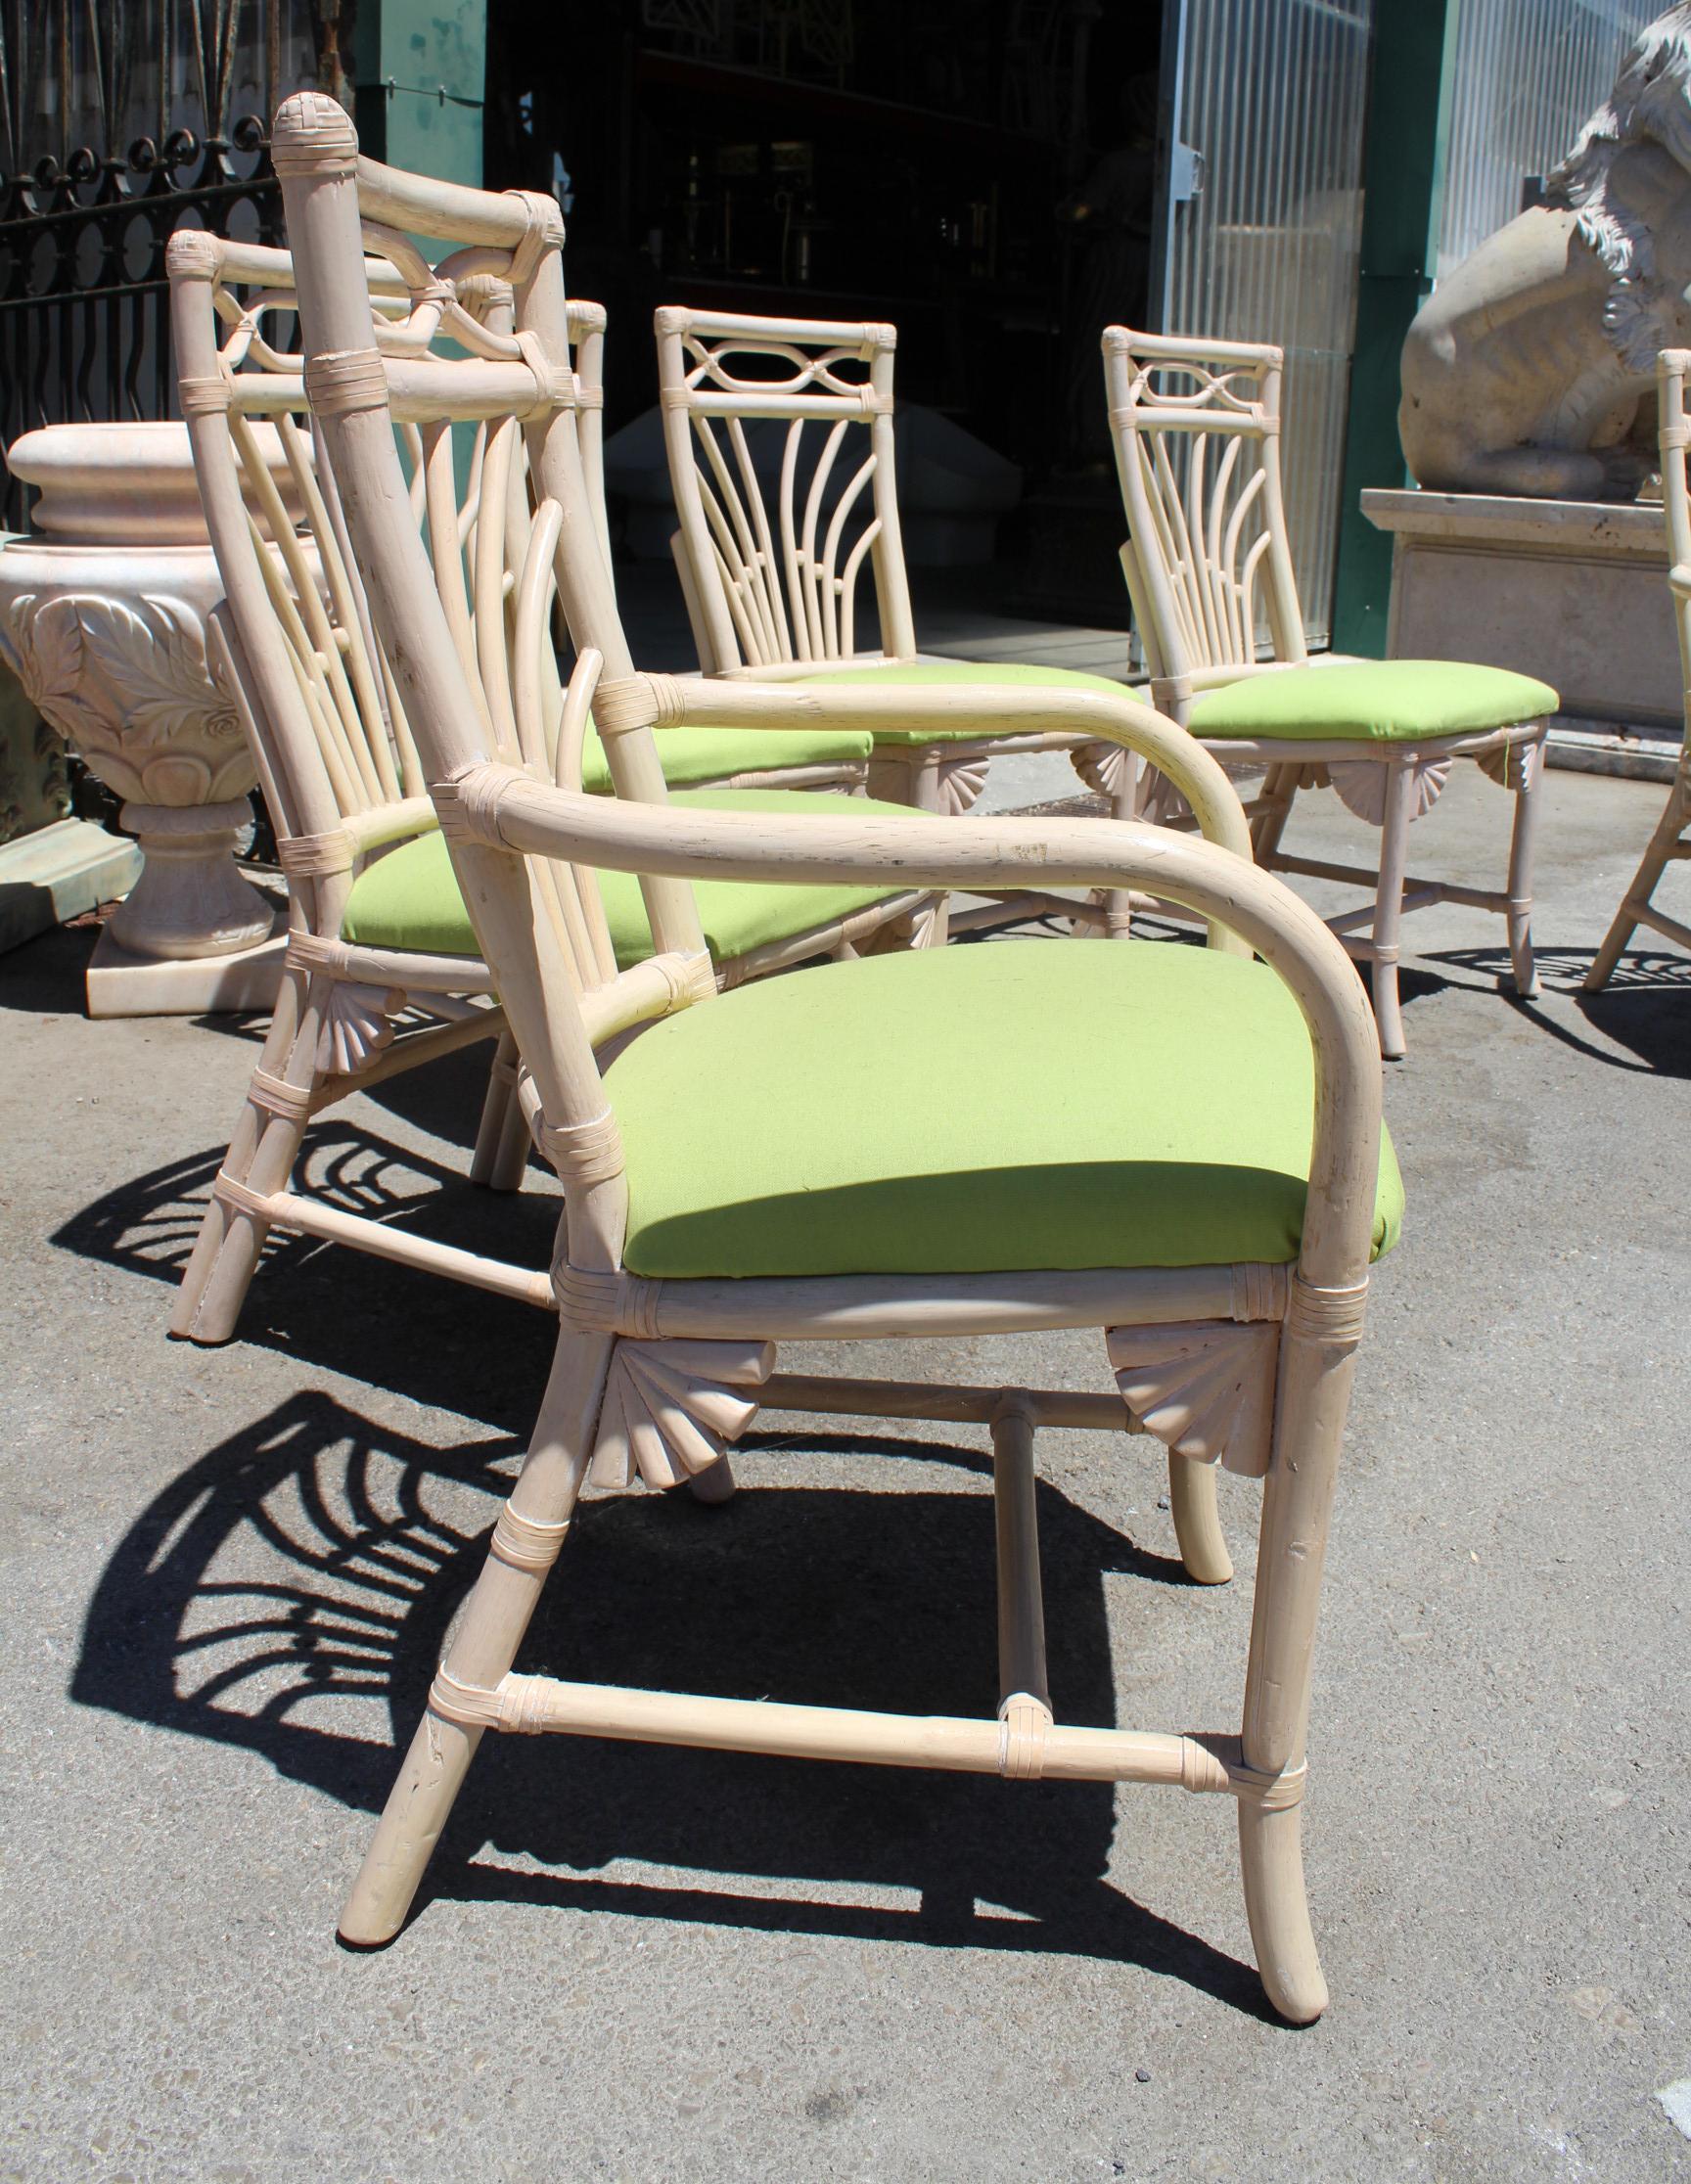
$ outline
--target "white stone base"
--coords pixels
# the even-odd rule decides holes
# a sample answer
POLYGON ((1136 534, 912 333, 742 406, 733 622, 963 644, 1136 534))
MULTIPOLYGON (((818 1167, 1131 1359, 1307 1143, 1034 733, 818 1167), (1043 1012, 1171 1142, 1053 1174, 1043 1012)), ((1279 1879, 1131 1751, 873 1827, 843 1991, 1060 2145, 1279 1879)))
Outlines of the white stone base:
POLYGON ((1589 729, 1630 728, 1677 743, 1683 729, 1683 679, 1667 572, 1669 550, 1661 504, 1617 505, 1373 488, 1360 496, 1364 516, 1394 538, 1388 655, 1393 658, 1460 660, 1515 669, 1553 684, 1562 696, 1561 720, 1589 729))
POLYGON ((55 927, 126 893, 138 883, 143 861, 135 843, 88 821, 67 818, 44 827, 0 847, 0 952, 19 945, 55 927))
POLYGON ((143 957, 124 949, 108 929, 103 932, 90 962, 86 979, 88 1015, 95 1019, 166 1015, 266 1013, 274 1007, 287 940, 287 913, 278 912, 275 930, 269 939, 235 953, 180 959, 143 957))

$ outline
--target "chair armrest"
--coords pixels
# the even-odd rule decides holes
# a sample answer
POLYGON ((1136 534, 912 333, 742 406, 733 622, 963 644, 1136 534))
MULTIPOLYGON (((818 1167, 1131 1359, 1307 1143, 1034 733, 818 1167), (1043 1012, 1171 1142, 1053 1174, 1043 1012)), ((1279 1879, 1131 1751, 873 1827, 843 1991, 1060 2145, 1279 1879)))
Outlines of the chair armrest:
POLYGON ((474 847, 559 858, 583 865, 665 876, 836 886, 890 879, 908 888, 995 890, 1061 886, 1118 888, 1138 886, 1181 904, 1237 935, 1282 979, 1304 1017, 1313 1048, 1316 1085, 1310 1190, 1301 1264, 1307 1281, 1341 1289, 1366 1281, 1381 1128, 1381 1065, 1374 1018, 1351 962, 1322 920, 1281 882, 1222 847, 1138 822, 834 814, 785 817, 647 804, 558 790, 506 765, 484 762, 467 767, 432 791, 448 839, 474 847))
POLYGON ((1196 814, 1203 837, 1250 860, 1250 830, 1238 796, 1219 763, 1187 731, 1133 698, 1063 685, 944 685, 911 687, 759 684, 735 680, 638 675, 616 685, 600 685, 593 703, 601 736, 639 724, 725 728, 863 727, 913 731, 969 721, 1013 722, 1025 732, 1062 732, 1122 747, 1145 758, 1178 788, 1196 814))

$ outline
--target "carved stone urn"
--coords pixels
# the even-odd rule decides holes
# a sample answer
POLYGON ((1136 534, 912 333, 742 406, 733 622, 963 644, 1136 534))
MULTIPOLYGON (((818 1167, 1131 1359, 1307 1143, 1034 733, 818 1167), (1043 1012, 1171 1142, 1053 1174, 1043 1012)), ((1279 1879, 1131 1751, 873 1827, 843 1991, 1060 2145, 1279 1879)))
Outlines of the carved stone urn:
MULTIPOLYGON (((103 932, 88 973, 88 1011, 96 1017, 268 1008, 279 978, 285 915, 242 876, 232 857, 256 777, 235 701, 206 658, 206 618, 223 594, 201 510, 186 429, 172 422, 50 426, 20 437, 7 452, 11 470, 39 490, 34 535, 0 538, 0 649, 41 715, 123 801, 122 824, 137 837, 145 860, 141 879, 103 932)), ((277 442, 272 475, 290 499, 287 470, 277 442)))

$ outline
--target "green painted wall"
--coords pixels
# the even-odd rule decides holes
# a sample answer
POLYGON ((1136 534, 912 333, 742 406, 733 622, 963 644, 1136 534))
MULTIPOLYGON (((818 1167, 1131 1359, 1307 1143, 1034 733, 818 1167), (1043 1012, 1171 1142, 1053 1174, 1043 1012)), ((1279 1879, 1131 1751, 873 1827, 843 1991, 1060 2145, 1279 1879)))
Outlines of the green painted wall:
POLYGON ((486 37, 486 0, 359 0, 355 38, 356 87, 355 118, 363 151, 374 158, 434 178, 480 186, 483 179, 482 131, 486 37))
POLYGON ((1393 542, 1362 517, 1358 499, 1364 488, 1409 483, 1397 433, 1401 347, 1409 325, 1431 286, 1442 188, 1459 0, 1387 0, 1376 16, 1364 166, 1364 198, 1357 314, 1348 423, 1332 643, 1334 651, 1385 657, 1393 542))

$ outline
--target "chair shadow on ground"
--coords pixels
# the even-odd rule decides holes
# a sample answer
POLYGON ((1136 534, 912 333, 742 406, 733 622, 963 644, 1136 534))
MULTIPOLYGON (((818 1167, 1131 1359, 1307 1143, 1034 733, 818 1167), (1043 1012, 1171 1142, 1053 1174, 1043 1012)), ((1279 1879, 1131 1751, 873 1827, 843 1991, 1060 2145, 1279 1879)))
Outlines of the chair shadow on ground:
MULTIPOLYGON (((992 1779, 769 1759, 588 1740, 485 1739, 421 1900, 484 1898, 761 1931, 1075 1955, 1142 1965, 1268 2020, 1252 1969, 1143 1908, 1107 1880, 1116 1794, 1103 1784, 1004 1785, 992 1779), (912 1890, 910 1907, 827 1899, 829 1889, 912 1890), (616 1859, 700 1876, 698 1886, 602 1871, 616 1859)), ((365 1814, 378 1811, 419 1713, 448 1623, 475 1575, 517 1451, 504 1437, 440 1450, 376 1425, 320 1392, 297 1395, 208 1453, 146 1508, 106 1565, 89 1609, 70 1696, 82 1705, 252 1752, 290 1778, 365 1814)), ((684 1494, 611 1498, 585 1506, 520 1663, 571 1678, 918 1712, 993 1713, 993 1506, 985 1490, 848 1490, 826 1483, 827 1449, 881 1449, 985 1474, 986 1453, 937 1443, 785 1433, 762 1439, 818 1450, 819 1485, 746 1486, 725 1509, 705 1510, 684 1494)), ((1178 1564, 1145 1552, 1044 1482, 1039 1489, 1053 1688, 1065 1718, 1110 1724, 1116 1712, 1102 1576, 1117 1571, 1183 1584, 1178 1564)))
POLYGON ((1551 947, 1536 950, 1541 984, 1559 997, 1571 1001, 1597 1038, 1587 1039, 1537 1002, 1517 998, 1508 982, 1508 952, 1500 947, 1448 952, 1432 960, 1485 981, 1503 981, 1503 997, 1524 1017, 1567 1047, 1616 1069, 1674 1078, 1691 1078, 1691 957, 1666 950, 1636 949, 1623 953, 1602 992, 1584 993, 1581 984, 1591 966, 1594 949, 1551 947))

